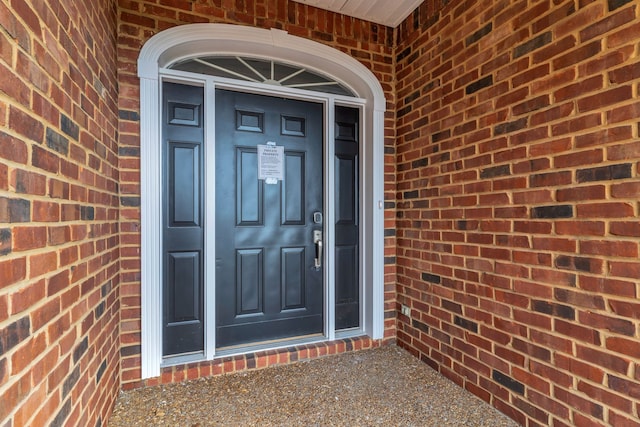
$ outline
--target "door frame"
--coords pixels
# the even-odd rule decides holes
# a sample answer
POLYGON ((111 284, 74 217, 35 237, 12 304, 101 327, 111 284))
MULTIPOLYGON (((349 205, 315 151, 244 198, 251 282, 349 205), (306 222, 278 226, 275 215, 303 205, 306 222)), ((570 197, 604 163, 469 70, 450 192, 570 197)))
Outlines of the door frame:
MULTIPOLYGON (((360 144, 361 184, 361 299, 362 312, 360 332, 379 340, 384 336, 384 203, 383 191, 384 171, 384 124, 385 100, 381 85, 371 72, 355 59, 333 48, 274 29, 269 30, 226 24, 190 24, 169 29, 155 35, 143 46, 138 59, 138 74, 140 81, 141 256, 141 358, 143 379, 159 376, 162 364, 161 293, 162 268, 161 243, 161 167, 160 125, 161 111, 161 81, 166 80, 205 86, 205 105, 211 105, 216 87, 271 95, 275 93, 294 98, 325 102, 326 123, 333 124, 334 116, 333 105, 360 106, 362 135, 360 144), (236 81, 168 70, 167 66, 180 59, 208 54, 222 54, 263 57, 296 64, 330 76, 350 88, 360 99, 236 81)), ((325 286, 325 340, 332 340, 337 337, 332 316, 335 301, 332 286, 325 286)), ((195 360, 212 359, 215 355, 215 327, 208 327, 210 319, 205 318, 205 352, 195 360)), ((209 162, 214 154, 208 145, 215 141, 214 126, 205 126, 205 161, 209 162)), ((332 214, 326 190, 325 200, 326 226, 327 247, 332 248, 330 227, 332 214)), ((215 213, 215 201, 210 198, 205 207, 205 220, 209 225, 215 213)), ((215 301, 205 296, 205 317, 215 316, 215 301)), ((333 126, 326 124, 325 155, 332 146, 333 126)), ((213 256, 214 236, 204 241, 207 257, 213 256)), ((206 188, 215 188, 215 174, 209 173, 205 178, 206 188)), ((215 272, 205 272, 205 283, 210 283, 215 277, 215 272)), ((332 265, 332 251, 328 251, 327 265, 332 265)), ((328 174, 332 177, 332 162, 327 162, 328 174)), ((325 284, 331 272, 328 267, 325 271, 325 284)))

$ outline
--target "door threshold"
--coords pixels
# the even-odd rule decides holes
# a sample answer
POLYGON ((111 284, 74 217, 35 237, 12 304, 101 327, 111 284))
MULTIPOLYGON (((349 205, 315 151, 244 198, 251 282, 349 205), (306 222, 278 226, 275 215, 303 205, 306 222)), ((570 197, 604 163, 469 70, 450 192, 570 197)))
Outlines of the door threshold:
POLYGON ((194 351, 196 352, 185 353, 174 355, 164 356, 161 363, 161 368, 184 364, 188 363, 199 362, 205 360, 204 353, 201 351, 194 351))
MULTIPOLYGON (((298 337, 265 341, 248 345, 241 345, 224 347, 216 350, 213 359, 225 357, 230 357, 263 351, 278 350, 284 348, 321 343, 329 341, 327 337, 320 333, 298 337)), ((197 351, 195 352, 162 357, 161 369, 184 364, 203 362, 210 360, 205 357, 203 352, 197 351)), ((365 336, 361 328, 355 328, 337 331, 335 338, 339 340, 342 339, 356 338, 365 336)))
POLYGON ((336 339, 356 338, 365 335, 363 329, 360 327, 354 327, 352 328, 344 329, 336 331, 335 334, 336 339))
POLYGON ((268 350, 273 350, 300 345, 311 344, 326 341, 327 338, 322 334, 312 334, 298 337, 266 341, 248 345, 245 344, 220 348, 216 350, 215 357, 227 357, 268 350))

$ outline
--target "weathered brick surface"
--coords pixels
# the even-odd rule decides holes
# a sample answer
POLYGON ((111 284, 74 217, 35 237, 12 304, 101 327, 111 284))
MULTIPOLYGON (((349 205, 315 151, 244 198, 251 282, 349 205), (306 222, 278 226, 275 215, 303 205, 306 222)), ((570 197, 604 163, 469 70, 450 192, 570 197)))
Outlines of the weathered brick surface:
POLYGON ((100 426, 107 420, 119 388, 119 230, 117 132, 116 1, 84 2, 74 1, 2 0, 0 8, 0 424, 17 426, 72 425, 100 426), (100 292, 105 283, 110 283, 107 292, 100 292))
POLYGON ((411 316, 398 315, 397 342, 440 372, 525 425, 638 425, 639 407, 636 390, 640 388, 637 360, 640 346, 638 303, 640 288, 639 231, 640 159, 638 148, 640 113, 637 102, 639 73, 640 9, 634 1, 457 2, 427 0, 398 28, 397 41, 397 242, 398 304, 410 306, 411 316))
POLYGON ((358 59, 378 76, 387 97, 385 136, 385 333, 427 364, 524 425, 640 425, 640 303, 640 228, 639 59, 640 7, 632 0, 576 0, 521 2, 427 0, 395 30, 285 0, 231 1, 227 0, 0 1, 0 403, 0 425, 105 425, 119 386, 129 388, 250 369, 380 345, 367 339, 346 340, 167 368, 158 379, 140 380, 140 209, 139 96, 136 62, 141 46, 158 31, 190 22, 219 22, 279 29, 338 48, 358 59), (410 317, 399 313, 401 303, 410 307, 410 317))

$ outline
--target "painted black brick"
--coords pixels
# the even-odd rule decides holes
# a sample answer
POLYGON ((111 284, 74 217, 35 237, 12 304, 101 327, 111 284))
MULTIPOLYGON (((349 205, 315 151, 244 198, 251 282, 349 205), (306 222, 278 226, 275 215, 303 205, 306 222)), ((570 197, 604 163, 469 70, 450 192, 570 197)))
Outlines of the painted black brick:
POLYGON ((454 321, 455 324, 463 328, 473 332, 476 333, 478 332, 478 324, 475 322, 463 318, 459 316, 455 316, 454 321))
POLYGON ((95 211, 94 207, 86 206, 81 206, 80 209, 80 215, 82 220, 94 220, 95 216, 95 211))
POLYGON ((558 304, 554 304, 554 314, 558 316, 559 317, 570 320, 575 320, 576 317, 574 308, 566 305, 558 304))
POLYGON ((428 158, 421 158, 423 159, 414 160, 412 163, 412 168, 417 168, 424 167, 428 165, 428 158))
POLYGON ((434 143, 451 137, 451 133, 450 129, 443 131, 432 134, 432 142, 434 143))
POLYGON ((19 169, 15 171, 16 175, 15 180, 15 184, 16 192, 21 193, 28 193, 29 189, 30 177, 27 171, 19 169))
POLYGON ((399 62, 403 59, 407 57, 411 54, 411 47, 407 47, 407 48, 400 52, 397 56, 397 61, 399 62))
POLYGON ((415 91, 409 95, 404 98, 404 103, 407 104, 408 104, 417 99, 420 97, 420 91, 418 90, 419 91, 415 91))
POLYGON ((387 265, 392 265, 396 263, 396 257, 384 257, 384 264, 387 265))
POLYGON ((106 370, 107 366, 106 360, 103 360, 103 361, 97 371, 96 376, 96 383, 99 383, 106 370))
POLYGON ((61 113, 60 118, 61 124, 61 128, 62 132, 77 141, 79 137, 79 126, 75 123, 70 118, 65 115, 61 113))
POLYGON ((0 355, 4 354, 10 350, 18 344, 26 339, 30 336, 30 319, 28 315, 20 319, 1 329, 0 330, 0 355))
POLYGON ((505 387, 519 394, 524 395, 524 384, 494 369, 492 373, 492 378, 497 382, 505 387))
POLYGON ((421 275, 422 279, 422 280, 433 283, 438 284, 442 283, 441 282, 441 276, 423 272, 421 275))
POLYGON ((80 378, 80 367, 76 366, 69 376, 65 379, 64 384, 63 382, 62 398, 65 398, 69 393, 80 378))
POLYGON ((109 281, 105 282, 101 287, 101 297, 103 298, 107 296, 108 294, 112 289, 112 283, 110 279, 109 281))
POLYGON ((630 178, 632 174, 632 164, 616 164, 618 165, 613 165, 591 168, 578 170, 576 175, 578 183, 597 181, 613 180, 630 178))
POLYGON ((438 79, 435 80, 433 80, 425 84, 421 89, 422 93, 427 93, 431 91, 434 88, 441 85, 438 79))
POLYGON ((403 193, 403 198, 407 200, 410 199, 414 199, 418 197, 419 197, 419 191, 417 190, 413 190, 411 191, 407 191, 403 193))
POLYGON ((124 357, 135 355, 139 355, 141 352, 141 346, 139 345, 132 345, 130 346, 122 347, 120 350, 120 354, 123 358, 124 357))
POLYGON ((351 339, 347 338, 342 341, 345 342, 346 347, 345 347, 347 351, 352 351, 353 349, 353 343, 351 339))
POLYGON ((496 177, 501 176, 507 176, 511 174, 510 165, 500 165, 502 166, 497 166, 484 169, 481 171, 480 176, 483 179, 496 177))
POLYGON ((103 315, 105 310, 105 302, 103 301, 96 307, 95 311, 95 315, 96 319, 97 319, 103 315))
POLYGON ((477 230, 478 228, 478 221, 458 220, 456 223, 456 229, 461 230, 477 230))
POLYGON ((465 89, 466 95, 472 94, 482 89, 493 85, 493 78, 492 74, 482 78, 468 85, 465 89))
POLYGON ((532 303, 532 309, 537 312, 550 315, 553 314, 553 307, 551 303, 545 301, 535 300, 532 303))
POLYGON ((29 222, 30 220, 30 201, 22 199, 10 199, 0 198, 0 209, 2 208, 4 203, 6 203, 6 209, 8 216, 8 220, 10 223, 29 222))
POLYGON ((292 347, 293 348, 288 349, 289 357, 290 361, 297 361, 298 359, 298 353, 296 349, 292 347))
POLYGON ((581 257, 558 256, 555 261, 556 267, 563 269, 575 270, 587 272, 592 272, 591 263, 592 259, 581 257))
POLYGON ((64 422, 69 415, 71 410, 71 399, 67 399, 67 400, 61 408, 49 426, 50 427, 62 427, 64 424, 64 422))
POLYGON ((609 11, 613 11, 620 7, 624 5, 632 2, 634 0, 608 0, 608 5, 609 11))
POLYGON ((494 134, 499 135, 508 133, 523 129, 527 126, 527 118, 525 117, 515 121, 504 123, 499 124, 494 127, 494 134))
POLYGON ((575 309, 569 306, 564 305, 555 303, 551 303, 546 301, 536 300, 532 300, 532 309, 536 312, 545 314, 554 315, 566 319, 571 320, 575 320, 575 309))
POLYGON ((140 155, 140 149, 136 147, 120 147, 118 150, 119 155, 125 157, 139 157, 140 155))
POLYGON ((570 205, 556 205, 552 206, 535 207, 531 211, 531 217, 541 219, 566 218, 570 218, 574 216, 573 207, 570 205))
POLYGON ((552 41, 552 32, 546 32, 514 48, 514 53, 513 55, 514 59, 524 55, 533 51, 548 44, 552 41))
POLYGON ((423 355, 420 356, 420 360, 424 363, 429 366, 433 369, 437 371, 440 369, 440 364, 436 362, 432 359, 428 357, 429 356, 423 354, 423 355))
POLYGON ((429 332, 429 326, 425 324, 414 319, 412 319, 412 326, 415 328, 427 333, 429 332))
POLYGON ((139 207, 140 205, 140 197, 130 196, 124 196, 120 197, 121 206, 130 207, 139 207))
POLYGON ((384 205, 384 209, 395 209, 396 207, 396 203, 394 202, 385 202, 384 205))
POLYGON ((408 163, 398 163, 396 167, 398 172, 403 172, 411 169, 410 164, 408 163))
POLYGON ((397 116, 400 117, 401 117, 407 114, 412 111, 412 107, 413 106, 409 105, 402 108, 397 111, 397 116))
POLYGON ((4 229, 0 229, 0 256, 9 254, 12 251, 11 246, 11 242, 12 238, 11 229, 6 228, 4 229))
POLYGON ((485 26, 474 33, 470 36, 465 39, 465 43, 467 47, 468 46, 476 42, 488 34, 492 31, 492 24, 491 22, 485 26))
POLYGON ((246 355, 246 361, 248 370, 249 369, 255 369, 256 367, 256 361, 255 356, 253 353, 246 355))
POLYGON ((88 347, 88 339, 86 336, 81 342, 74 350, 73 355, 73 359, 74 363, 77 363, 85 352, 87 351, 88 347))
POLYGON ((69 140, 64 136, 58 133, 54 130, 50 128, 46 128, 46 143, 48 147, 62 154, 68 154, 69 140))

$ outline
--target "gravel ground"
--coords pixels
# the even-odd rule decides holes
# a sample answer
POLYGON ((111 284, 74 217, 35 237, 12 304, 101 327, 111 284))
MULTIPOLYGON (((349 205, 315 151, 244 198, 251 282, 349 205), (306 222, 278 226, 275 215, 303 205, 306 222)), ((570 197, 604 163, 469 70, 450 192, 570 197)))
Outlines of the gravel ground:
POLYGON ((182 383, 139 389, 120 393, 108 427, 155 426, 179 426, 194 427, 217 426, 363 426, 374 425, 397 426, 517 426, 517 424, 468 392, 449 381, 403 350, 393 346, 386 346, 378 349, 349 353, 260 370, 196 380, 182 383))

